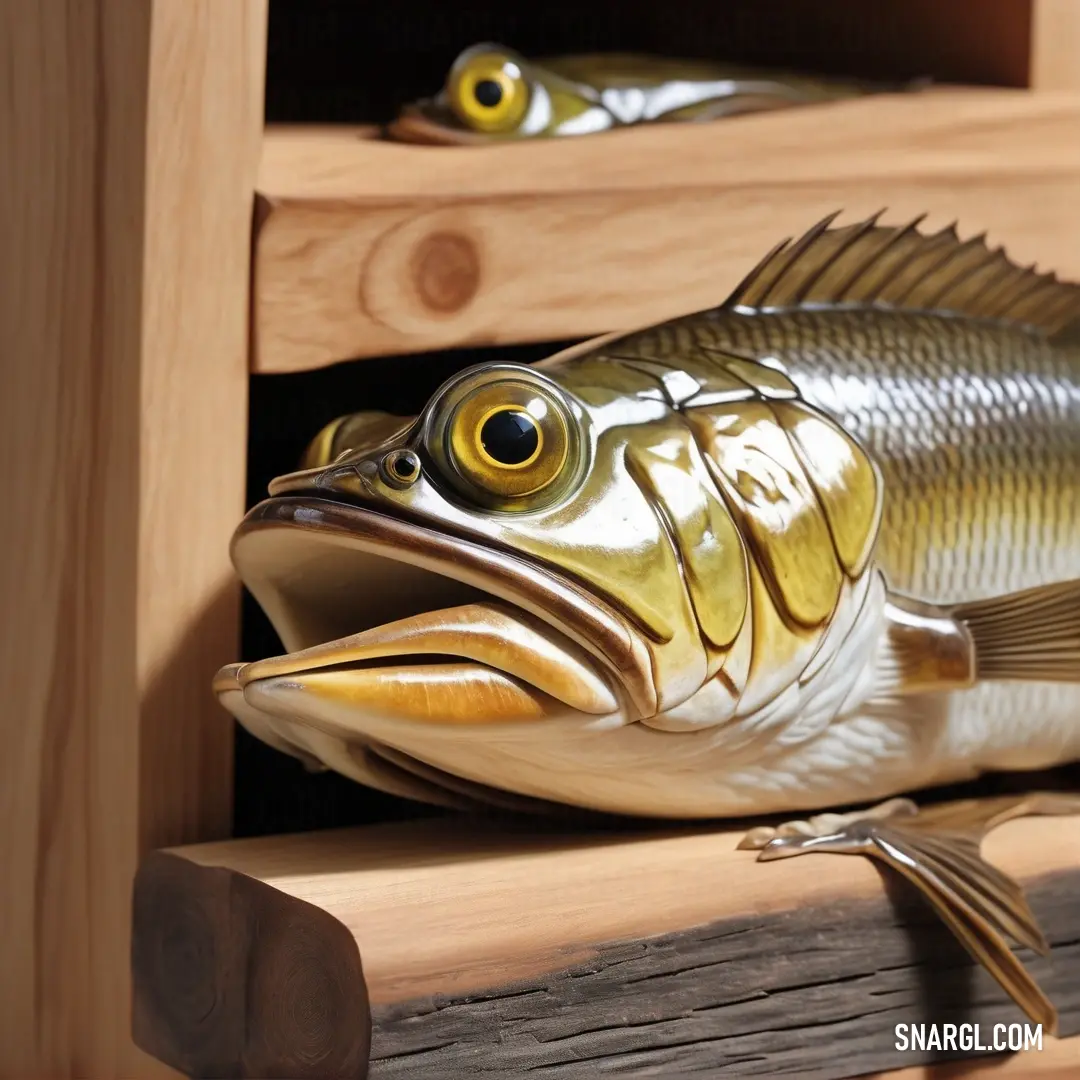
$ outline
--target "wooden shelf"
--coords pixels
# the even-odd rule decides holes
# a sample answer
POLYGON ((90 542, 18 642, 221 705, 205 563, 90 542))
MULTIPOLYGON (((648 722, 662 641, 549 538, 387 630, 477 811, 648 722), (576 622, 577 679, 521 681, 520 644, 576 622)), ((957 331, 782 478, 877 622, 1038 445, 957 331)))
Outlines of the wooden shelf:
POLYGON ((1016 258, 1080 277, 1080 95, 1008 90, 947 89, 911 95, 892 95, 701 125, 661 125, 599 136, 501 147, 414 147, 373 140, 355 129, 271 129, 266 136, 258 188, 262 200, 254 252, 254 369, 264 373, 303 370, 351 358, 408 353, 456 346, 561 339, 627 328, 717 303, 774 243, 839 208, 852 220, 888 206, 890 221, 929 212, 928 227, 958 218, 965 233, 987 231, 1016 258))
MULTIPOLYGON (((717 299, 774 238, 843 203, 852 215, 892 202, 896 213, 958 214, 973 231, 986 227, 1022 256, 1078 274, 1075 104, 985 91, 947 103, 878 100, 795 117, 751 118, 711 130, 641 131, 568 144, 479 153, 432 153, 355 141, 348 133, 269 133, 263 167, 255 357, 248 356, 252 206, 265 110, 267 0, 0 0, 0 229, 5 237, 0 323, 7 379, 0 397, 0 443, 14 468, 9 500, 20 522, 0 564, 0 602, 9 631, 1 651, 4 829, 0 842, 0 1077, 138 1079, 173 1075, 130 1041, 130 889, 138 860, 152 848, 221 836, 230 829, 233 729, 209 693, 207 674, 236 656, 240 596, 227 545, 245 502, 249 370, 299 370, 343 358, 457 343, 581 333, 717 299), (417 301, 413 257, 419 252, 429 302, 417 301), (476 297, 459 299, 478 257, 476 297)), ((505 27, 525 50, 611 44, 610 30, 666 50, 693 43, 703 53, 875 74, 930 72, 945 80, 1080 90, 1079 0, 803 0, 658 3, 634 0, 518 5, 412 0, 403 5, 275 3, 278 32, 271 56, 270 107, 303 98, 292 116, 373 115, 442 78, 446 58, 480 25, 505 27)), ((992 1072, 1010 1078, 1058 1057, 1071 1041, 992 1072)), ((221 878, 238 898, 246 882, 274 899, 284 892, 224 869, 221 878)), ((211 1026, 237 1001, 221 999, 206 1013, 211 1026)), ((245 956, 239 937, 221 955, 245 956)))
MULTIPOLYGON (((789 1073, 797 1065, 823 1080, 920 1064, 920 1054, 894 1050, 895 1023, 1017 1023, 1024 1019, 983 970, 975 968, 923 901, 864 858, 813 856, 762 865, 734 847, 744 831, 680 830, 558 834, 459 817, 398 825, 200 845, 152 855, 142 864, 135 891, 135 1036, 142 1047, 189 1075, 361 1077, 370 1052, 373 1077, 448 1080, 478 1069, 482 1075, 517 1075, 527 1066, 550 1078, 581 1077, 582 1062, 628 1076, 663 1076, 677 1058, 681 1069, 723 1066, 725 1076, 789 1073)), ((1080 934, 1075 897, 1080 880, 1080 818, 1017 820, 990 834, 986 855, 1021 881, 1054 949, 1050 957, 1025 961, 1059 1009, 1063 1037, 1080 1032, 1080 934)), ((1076 1042, 1046 1039, 1065 1058, 1076 1042)))

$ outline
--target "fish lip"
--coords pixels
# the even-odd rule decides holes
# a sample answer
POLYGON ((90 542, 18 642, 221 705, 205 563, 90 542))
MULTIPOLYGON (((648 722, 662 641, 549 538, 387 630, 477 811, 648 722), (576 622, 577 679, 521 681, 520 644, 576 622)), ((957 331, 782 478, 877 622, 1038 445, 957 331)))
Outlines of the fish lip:
MULTIPOLYGON (((536 616, 584 648, 610 672, 642 715, 655 713, 657 702, 649 650, 640 633, 615 609, 572 580, 519 554, 496 548, 358 505, 314 494, 272 496, 251 509, 236 529, 231 546, 231 558, 242 580, 266 612, 289 653, 341 636, 338 632, 321 637, 304 620, 303 606, 313 603, 313 584, 288 558, 284 569, 266 566, 267 544, 284 541, 310 565, 336 551, 402 564, 438 580, 500 599, 536 616)), ((350 624, 342 633, 352 633, 402 616, 392 613, 390 619, 378 618, 364 626, 350 624)), ((414 605, 408 615, 433 610, 442 604, 414 605)))
POLYGON ((487 145, 500 140, 496 137, 471 130, 460 123, 448 106, 441 105, 437 99, 424 99, 401 109, 398 115, 384 127, 387 136, 402 142, 436 145, 487 145))

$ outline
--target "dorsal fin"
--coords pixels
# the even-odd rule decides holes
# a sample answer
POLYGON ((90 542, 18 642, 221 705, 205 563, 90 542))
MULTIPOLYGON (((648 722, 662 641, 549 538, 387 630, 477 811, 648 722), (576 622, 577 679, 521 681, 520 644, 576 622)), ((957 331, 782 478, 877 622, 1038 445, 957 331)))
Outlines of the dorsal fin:
POLYGON ((848 308, 862 306, 947 313, 1029 327, 1049 337, 1071 334, 1080 324, 1080 285, 1060 281, 1054 273, 1038 273, 1034 266, 1022 267, 1009 260, 1003 248, 989 249, 984 234, 962 242, 954 224, 932 235, 918 231, 925 214, 904 226, 879 226, 880 212, 862 223, 830 228, 838 214, 829 215, 793 243, 790 238, 774 248, 739 285, 722 306, 752 311, 835 306, 848 308))

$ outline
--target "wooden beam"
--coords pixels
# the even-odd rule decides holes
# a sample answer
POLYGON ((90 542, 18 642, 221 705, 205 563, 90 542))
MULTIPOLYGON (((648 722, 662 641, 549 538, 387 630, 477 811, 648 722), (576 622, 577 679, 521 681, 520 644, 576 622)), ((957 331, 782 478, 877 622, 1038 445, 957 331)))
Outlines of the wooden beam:
POLYGON ((255 368, 270 372, 311 368, 341 360, 457 346, 561 339, 626 328, 718 303, 771 246, 840 208, 848 221, 888 207, 890 222, 929 212, 927 228, 957 218, 968 235, 986 229, 1016 257, 1080 278, 1080 99, 1010 90, 946 90, 915 95, 895 95, 697 125, 663 125, 596 136, 499 147, 415 147, 375 141, 349 129, 277 129, 268 132, 259 180, 262 208, 255 253, 255 368))
POLYGON ((244 499, 249 259, 253 194, 262 122, 266 0, 93 0, 86 2, 0 0, 0 230, 2 242, 0 456, 7 464, 4 554, 0 561, 0 729, 5 750, 0 763, 0 928, 0 1073, 8 1077, 149 1077, 159 1071, 130 1038, 130 890, 140 853, 151 846, 228 835, 233 733, 208 694, 207 675, 235 653, 238 612, 226 546, 244 499))
POLYGON ((1080 91, 1080 5, 1073 0, 1033 0, 1032 21, 1032 47, 1030 65, 1029 84, 1033 89, 1052 91, 1080 91))
MULTIPOLYGON (((136 886, 135 1029, 139 1044, 190 1075, 364 1077, 370 1009, 371 1076, 441 1080, 464 1075, 576 1077, 613 1071, 635 1077, 671 1075, 671 1069, 721 1068, 726 1076, 798 1074, 835 1079, 935 1060, 935 1053, 896 1051, 896 1023, 1019 1023, 1024 1018, 983 971, 976 969, 922 900, 865 859, 813 856, 764 865, 734 847, 743 833, 691 828, 642 833, 559 834, 459 817, 424 822, 200 845, 153 854, 142 865, 136 886)), ((1080 1033, 1080 928, 1074 896, 1080 884, 1080 819, 1027 819, 1004 826, 986 841, 987 857, 1022 880, 1054 950, 1051 958, 1026 959, 1060 1010, 1062 1034, 1080 1033)))

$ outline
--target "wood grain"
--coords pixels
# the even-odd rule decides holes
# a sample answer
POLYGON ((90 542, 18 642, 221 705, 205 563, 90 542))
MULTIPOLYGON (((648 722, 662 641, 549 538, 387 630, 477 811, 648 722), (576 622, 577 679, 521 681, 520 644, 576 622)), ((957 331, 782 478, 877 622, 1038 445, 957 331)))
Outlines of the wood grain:
POLYGON ((0 580, 0 684, 3 688, 0 828, 0 1075, 7 1077, 149 1077, 157 1070, 130 1040, 130 891, 139 856, 148 847, 228 834, 232 735, 207 691, 209 674, 236 650, 237 608, 226 543, 243 505, 246 427, 247 298, 252 204, 261 119, 266 0, 98 0, 80 4, 2 0, 0 14, 0 224, 5 273, 0 291, 0 342, 6 388, 0 393, 0 445, 8 470, 0 580))
MULTIPOLYGON (((471 1068, 479 1075, 507 1077, 526 1074, 558 1080, 615 1072, 638 1078, 696 1074, 766 1077, 795 1074, 802 1080, 839 1080, 889 1065, 977 1055, 922 1050, 896 1051, 896 1024, 979 1023, 982 1043, 991 1043, 994 1026, 1022 1020, 985 973, 974 968, 943 926, 906 891, 899 889, 893 902, 835 900, 826 909, 804 906, 711 921, 702 927, 654 937, 599 944, 588 962, 465 996, 441 995, 375 1008, 371 1075, 382 1080, 451 1080, 471 1068)), ((1049 960, 1027 958, 1031 970, 1058 1005, 1063 1033, 1080 1032, 1080 986, 1070 973, 1080 961, 1080 941, 1073 912, 1079 875, 1073 872, 1029 882, 1029 896, 1044 926, 1052 927, 1053 953, 1049 960)))
POLYGON ((598 136, 501 147, 414 147, 374 141, 348 129, 279 129, 268 131, 259 179, 262 212, 255 253, 255 368, 262 371, 300 370, 347 359, 455 346, 557 339, 627 328, 718 303, 774 243, 840 208, 848 221, 888 206, 890 221, 929 212, 928 227, 959 218, 967 235, 985 229, 1016 258, 1080 278, 1080 222, 1075 195, 1080 184, 1080 98, 1020 91, 960 89, 890 96, 700 125, 660 125, 598 136))
POLYGON ((1033 0, 1032 21, 1032 42, 1029 83, 1033 89, 1055 91, 1080 91, 1080 5, 1071 0, 1033 0))
POLYGON ((301 903, 252 878, 218 868, 199 867, 167 853, 153 853, 142 863, 135 892, 132 966, 134 987, 133 1034, 139 1046, 188 1075, 224 1077, 288 1077, 292 1080, 365 1076, 368 1068, 371 1020, 357 945, 340 922, 320 909, 301 903))
MULTIPOLYGON (((214 908, 209 869, 272 889, 297 928, 310 924, 303 912, 327 914, 358 947, 373 1017, 372 1076, 453 1077, 478 1068, 481 1074, 577 1077, 586 1058, 594 1069, 634 1076, 669 1075, 674 1046, 697 1063, 723 1061, 726 1075, 770 1075, 768 1064, 789 1070, 810 1051, 819 1078, 857 1075, 837 1068, 837 1031, 849 1035, 864 1072, 918 1062, 892 1049, 892 1026, 899 1022, 1016 1022, 1022 1018, 987 976, 974 969, 922 901, 864 859, 815 856, 764 865, 734 847, 743 832, 700 829, 562 834, 462 818, 183 847, 167 852, 172 894, 205 912, 214 908)), ((986 855, 1022 881, 1056 951, 1049 960, 1029 960, 1061 1011, 1063 1034, 1080 1031, 1080 931, 1074 898, 1080 883, 1080 819, 1027 819, 1004 826, 986 840, 986 855)), ((160 956, 165 928, 155 920, 135 941, 136 968, 153 974, 138 989, 150 1046, 178 1045, 161 1036, 179 990, 142 958, 160 956)), ((249 937, 234 925, 216 940, 249 940, 250 957, 285 947, 275 935, 249 937)), ((161 891, 163 856, 154 856, 141 869, 136 898, 161 891)), ((228 966, 232 999, 260 1003, 245 987, 242 963, 228 966)), ((335 1052, 342 1061, 352 1051, 355 1030, 342 1031, 335 1052)), ((311 1016, 341 1011, 311 1002, 311 1016)), ((330 950, 334 935, 324 928, 319 949, 330 950)), ((256 1013, 248 1013, 248 1030, 259 1030, 256 1013)))

